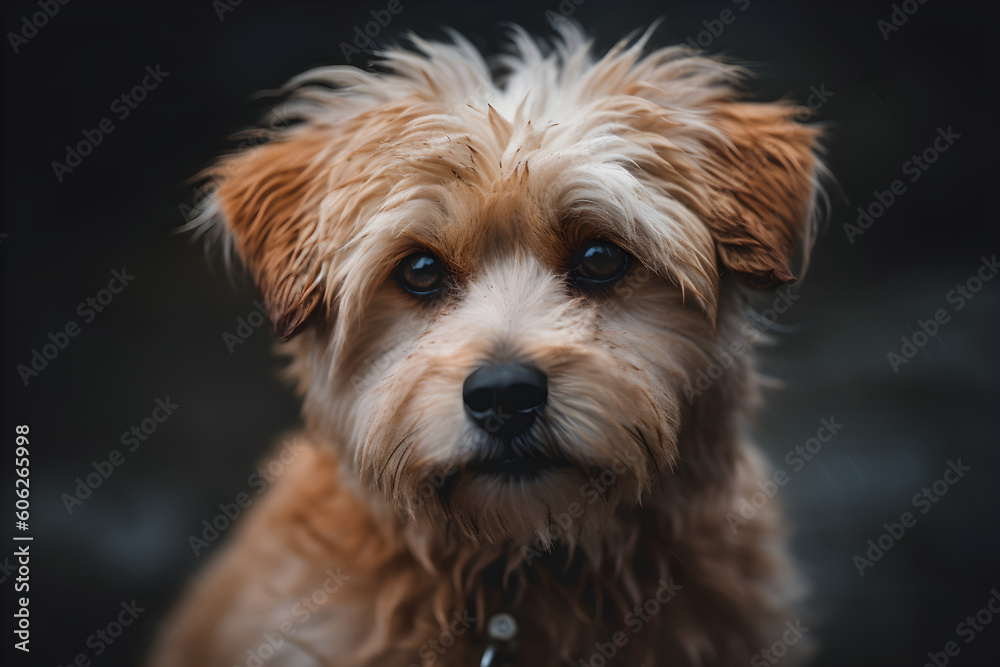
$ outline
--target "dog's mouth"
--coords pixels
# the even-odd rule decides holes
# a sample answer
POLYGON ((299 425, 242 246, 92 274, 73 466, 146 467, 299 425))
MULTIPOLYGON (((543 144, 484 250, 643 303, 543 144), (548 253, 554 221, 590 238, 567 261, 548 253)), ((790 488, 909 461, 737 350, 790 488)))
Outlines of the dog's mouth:
POLYGON ((532 481, 556 470, 571 466, 570 462, 561 457, 548 455, 537 448, 499 441, 495 441, 486 454, 475 459, 466 465, 468 472, 515 481, 532 481))

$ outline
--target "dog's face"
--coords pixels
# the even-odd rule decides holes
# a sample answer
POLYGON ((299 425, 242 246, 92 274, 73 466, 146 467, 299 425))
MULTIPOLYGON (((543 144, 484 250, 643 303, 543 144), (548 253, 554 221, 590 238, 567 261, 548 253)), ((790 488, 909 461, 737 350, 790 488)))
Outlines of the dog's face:
POLYGON ((303 122, 278 132, 273 141, 225 160, 212 172, 214 192, 208 211, 219 216, 266 299, 278 331, 288 342, 309 425, 341 447, 362 487, 382 496, 406 519, 446 521, 474 540, 497 541, 547 535, 550 519, 576 502, 587 506, 571 536, 624 503, 637 503, 655 480, 677 466, 689 405, 684 395, 698 369, 705 367, 731 317, 731 275, 758 289, 791 281, 794 248, 807 234, 814 192, 814 132, 791 121, 796 107, 737 102, 735 69, 677 48, 640 57, 645 39, 593 63, 581 35, 565 27, 555 55, 544 57, 525 36, 514 35, 520 55, 508 57, 503 85, 495 87, 480 56, 467 44, 416 43, 421 53, 389 52, 384 75, 334 67, 308 75, 329 87, 301 86, 290 106, 303 122), (581 486, 600 483, 602 503, 582 503, 581 486))

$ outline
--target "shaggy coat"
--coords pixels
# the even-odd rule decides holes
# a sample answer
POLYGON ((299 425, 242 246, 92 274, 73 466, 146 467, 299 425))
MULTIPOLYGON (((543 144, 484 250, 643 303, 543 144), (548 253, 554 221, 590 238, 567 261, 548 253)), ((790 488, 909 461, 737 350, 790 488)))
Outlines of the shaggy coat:
POLYGON ((156 667, 239 665, 342 666, 478 665, 487 643, 485 623, 495 612, 511 613, 521 627, 513 665, 742 665, 781 636, 795 587, 794 572, 782 555, 778 506, 773 500, 748 521, 733 520, 767 470, 739 427, 758 402, 751 347, 761 336, 745 319, 749 293, 792 282, 811 243, 818 189, 817 130, 795 122, 800 106, 744 100, 741 68, 678 46, 644 53, 649 34, 623 41, 597 60, 580 29, 565 23, 549 47, 514 29, 510 52, 489 63, 462 37, 383 52, 378 71, 327 66, 290 81, 264 132, 207 171, 207 195, 193 228, 218 238, 243 262, 264 296, 302 401, 308 447, 241 524, 225 549, 195 582, 152 653, 156 667), (467 467, 488 446, 462 409, 462 382, 486 362, 531 361, 548 376, 548 402, 530 436, 560 466, 535 479, 477 475, 467 467), (584 294, 568 280, 573 252, 591 238, 611 241, 630 253, 629 271, 609 289, 584 294), (414 298, 393 279, 399 261, 416 251, 431 252, 448 268, 445 286, 433 299, 414 298))

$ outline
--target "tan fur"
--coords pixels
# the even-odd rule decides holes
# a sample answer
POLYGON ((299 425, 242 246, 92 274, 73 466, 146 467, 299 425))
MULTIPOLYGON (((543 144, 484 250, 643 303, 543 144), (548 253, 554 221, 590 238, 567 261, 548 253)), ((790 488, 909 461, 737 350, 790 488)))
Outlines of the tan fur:
POLYGON ((741 101, 738 69, 676 47, 641 56, 648 34, 594 62, 581 32, 564 25, 550 54, 517 31, 503 86, 493 83, 483 57, 457 35, 453 45, 414 40, 417 51, 384 53, 388 74, 329 67, 300 77, 287 108, 306 122, 273 134, 271 143, 228 157, 209 172, 214 192, 198 225, 223 229, 265 296, 291 362, 287 373, 300 389, 311 450, 242 524, 226 549, 195 584, 152 655, 156 667, 247 664, 248 653, 288 622, 271 665, 477 665, 486 645, 484 624, 496 612, 512 613, 522 628, 516 665, 578 665, 621 630, 629 640, 608 665, 734 665, 770 645, 787 615, 794 573, 781 556, 779 523, 774 502, 737 531, 725 519, 766 470, 738 427, 757 399, 750 355, 742 355, 707 391, 688 401, 695 375, 741 334, 744 287, 771 287, 794 280, 795 249, 810 246, 816 191, 816 131, 794 123, 795 106, 741 101), (462 407, 461 382, 484 362, 532 361, 549 376, 549 400, 536 437, 574 464, 539 480, 508 484, 464 470, 480 442, 462 407), (566 286, 567 257, 592 237, 613 240, 640 262, 608 293, 586 296, 566 286), (437 254, 452 273, 446 295, 422 304, 398 287, 391 273, 402 257, 421 248, 437 254), (680 584, 680 591, 635 632, 628 618, 664 581, 680 584), (331 567, 350 578, 304 621, 295 603, 319 589, 331 567), (476 617, 443 653, 426 648, 454 628, 455 613, 476 617), (340 88, 306 85, 315 79, 340 88))

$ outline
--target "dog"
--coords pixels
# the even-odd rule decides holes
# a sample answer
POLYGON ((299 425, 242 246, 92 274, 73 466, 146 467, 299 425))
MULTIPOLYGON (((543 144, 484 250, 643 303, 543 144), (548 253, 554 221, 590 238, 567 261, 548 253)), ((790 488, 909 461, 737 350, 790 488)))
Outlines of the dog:
POLYGON ((738 507, 767 473, 765 460, 740 429, 760 403, 747 312, 756 294, 788 285, 805 267, 823 205, 821 129, 801 122, 808 111, 787 101, 768 103, 747 99, 744 68, 686 47, 648 48, 653 29, 628 37, 597 59, 582 28, 565 21, 547 43, 512 27, 509 50, 490 61, 456 32, 441 42, 410 36, 408 46, 383 50, 377 69, 322 67, 292 80, 262 130, 206 171, 206 196, 190 228, 217 240, 245 267, 262 294, 303 406, 303 448, 191 588, 163 632, 150 660, 155 667, 204 666, 738 665, 755 659, 794 623, 802 583, 783 548, 784 530, 776 498, 747 520, 738 507))

